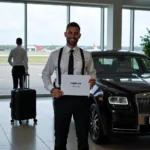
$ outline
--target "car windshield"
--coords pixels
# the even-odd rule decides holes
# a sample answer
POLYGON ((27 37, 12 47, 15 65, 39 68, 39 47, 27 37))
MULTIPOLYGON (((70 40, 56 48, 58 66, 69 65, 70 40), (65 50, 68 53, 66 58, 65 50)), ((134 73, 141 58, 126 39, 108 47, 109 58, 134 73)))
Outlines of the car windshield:
POLYGON ((117 55, 115 56, 105 56, 95 57, 93 58, 94 62, 94 65, 97 72, 97 77, 99 78, 103 77, 102 78, 121 76, 138 75, 139 77, 139 75, 144 78, 150 77, 150 61, 147 57, 143 56, 131 56, 117 55))

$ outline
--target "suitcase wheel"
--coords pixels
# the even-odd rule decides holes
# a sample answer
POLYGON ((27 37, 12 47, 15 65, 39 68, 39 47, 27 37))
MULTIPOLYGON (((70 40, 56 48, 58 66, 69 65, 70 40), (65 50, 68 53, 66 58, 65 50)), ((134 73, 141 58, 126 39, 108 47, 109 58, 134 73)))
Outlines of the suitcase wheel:
POLYGON ((21 119, 19 122, 20 126, 22 123, 21 119))
POLYGON ((37 119, 34 119, 34 123, 36 124, 37 123, 37 119))
POLYGON ((29 122, 28 118, 26 121, 27 125, 29 122))
POLYGON ((13 118, 10 122, 11 122, 12 125, 14 122, 13 118))

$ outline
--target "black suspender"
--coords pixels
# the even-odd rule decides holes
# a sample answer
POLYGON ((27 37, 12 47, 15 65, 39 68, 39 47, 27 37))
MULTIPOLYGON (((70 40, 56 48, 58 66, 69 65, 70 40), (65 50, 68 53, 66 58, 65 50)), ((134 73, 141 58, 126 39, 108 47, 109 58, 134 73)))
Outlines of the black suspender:
POLYGON ((61 74, 60 63, 63 50, 63 46, 60 50, 58 58, 58 83, 60 89, 61 81, 61 74))
POLYGON ((84 75, 85 62, 83 51, 80 47, 80 51, 82 60, 82 75, 84 75))
MULTIPOLYGON (((61 70, 60 66, 61 58, 63 50, 63 46, 60 50, 58 58, 58 84, 60 89, 61 81, 61 70)), ((80 51, 82 60, 82 72, 81 70, 82 74, 83 75, 84 75, 85 61, 83 51, 80 47, 80 51)))

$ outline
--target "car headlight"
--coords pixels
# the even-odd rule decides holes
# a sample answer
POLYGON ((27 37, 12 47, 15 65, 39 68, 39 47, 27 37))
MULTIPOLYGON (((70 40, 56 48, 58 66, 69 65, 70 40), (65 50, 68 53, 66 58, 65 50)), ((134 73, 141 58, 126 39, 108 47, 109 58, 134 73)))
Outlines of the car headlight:
POLYGON ((128 105, 128 101, 126 97, 115 96, 112 96, 108 97, 108 99, 110 104, 121 105, 128 105))

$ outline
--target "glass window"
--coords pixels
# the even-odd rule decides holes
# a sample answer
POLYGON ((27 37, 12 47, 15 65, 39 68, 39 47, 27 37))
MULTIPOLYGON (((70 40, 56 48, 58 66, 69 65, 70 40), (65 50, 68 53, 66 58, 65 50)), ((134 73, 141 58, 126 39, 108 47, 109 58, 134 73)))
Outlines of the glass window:
POLYGON ((61 46, 65 44, 64 32, 65 32, 67 20, 66 10, 66 6, 47 5, 29 4, 28 5, 28 21, 27 19, 28 27, 28 45, 46 46, 53 45, 61 46), (55 11, 58 10, 60 11, 55 11))
POLYGON ((132 58, 131 62, 132 60, 132 65, 133 69, 138 70, 139 70, 139 68, 137 60, 135 58, 132 58))
POLYGON ((49 92, 45 90, 44 85, 41 78, 41 74, 50 53, 50 52, 63 46, 66 44, 66 40, 64 36, 64 33, 66 29, 67 19, 67 11, 66 6, 52 5, 31 4, 28 4, 27 10, 28 14, 27 24, 28 30, 28 46, 27 44, 28 49, 29 63, 29 68, 30 72, 32 71, 31 81, 32 88, 36 88, 38 94, 39 93, 49 93, 49 92), (36 58, 37 62, 34 62, 36 58))
POLYGON ((6 3, 0 2, 0 56, 0 64, 4 64, 0 66, 0 68, 2 73, 0 75, 0 80, 1 84, 0 89, 0 94, 5 95, 5 94, 9 94, 10 96, 10 92, 13 87, 12 75, 11 73, 12 67, 8 64, 7 59, 8 61, 8 55, 10 52, 10 50, 16 47, 16 38, 20 37, 21 38, 23 39, 23 47, 24 45, 24 4, 18 3, 6 3))
POLYGON ((78 46, 82 46, 86 49, 93 50, 93 49, 98 50, 100 49, 100 32, 101 14, 101 8, 87 7, 83 7, 71 6, 71 10, 70 19, 71 22, 75 21, 75 22, 79 23, 79 24, 81 28, 81 40, 80 38, 78 46))
POLYGON ((130 10, 128 9, 123 9, 122 14, 122 48, 121 49, 125 50, 129 50, 130 44, 130 10))
POLYGON ((148 33, 147 32, 146 28, 149 28, 150 30, 150 20, 149 15, 150 17, 150 11, 135 10, 135 24, 134 39, 134 50, 137 51, 142 52, 142 48, 140 44, 141 44, 141 40, 140 36, 143 36, 148 33))
POLYGON ((100 61, 101 64, 108 65, 112 65, 113 59, 111 58, 101 58, 100 61))
MULTIPOLYGON (((150 72, 150 60, 148 59, 142 59, 142 60, 144 64, 145 69, 149 72, 150 72)), ((143 69, 144 69, 144 68, 143 67, 143 69)))
POLYGON ((4 3, 0 2, 0 44, 1 46, 4 45, 6 46, 7 44, 7 47, 2 47, 0 48, 7 50, 9 50, 13 47, 9 47, 8 45, 12 45, 15 46, 16 44, 16 39, 17 37, 21 37, 24 41, 24 4, 14 3, 4 3))
POLYGON ((94 64, 97 72, 98 72, 102 75, 107 73, 116 75, 122 73, 120 74, 125 73, 142 74, 149 73, 150 71, 150 61, 147 57, 141 56, 120 55, 115 54, 115 55, 110 56, 112 55, 102 56, 102 55, 98 57, 93 57, 94 61, 94 64))

